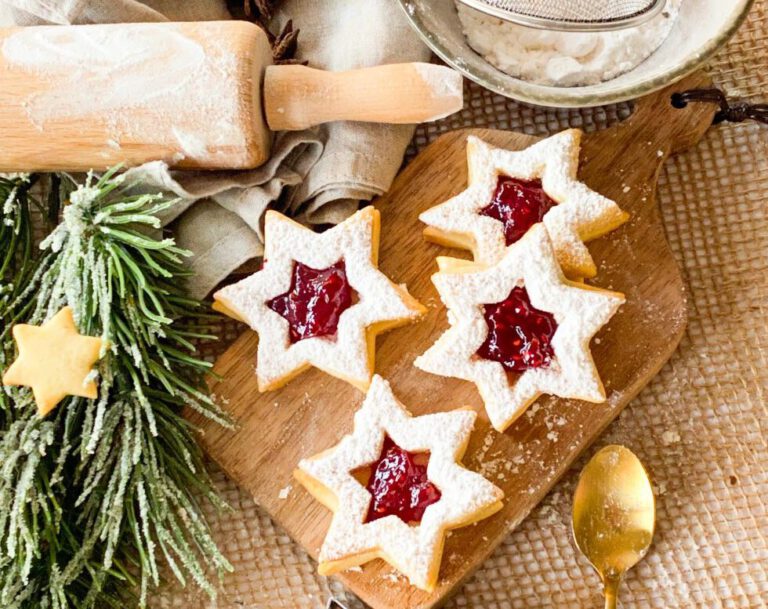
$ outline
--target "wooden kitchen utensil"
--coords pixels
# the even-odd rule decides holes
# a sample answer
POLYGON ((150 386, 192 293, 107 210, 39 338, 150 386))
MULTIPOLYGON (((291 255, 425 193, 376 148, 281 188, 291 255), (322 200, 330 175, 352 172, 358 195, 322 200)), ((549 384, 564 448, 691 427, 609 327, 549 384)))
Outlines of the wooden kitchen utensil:
MULTIPOLYGON (((391 381, 393 389, 416 415, 469 405, 481 413, 463 463, 486 476, 506 492, 502 511, 472 527, 455 530, 446 542, 438 587, 431 595, 413 588, 381 561, 370 562, 359 572, 342 572, 340 579, 374 609, 427 609, 443 602, 526 516, 575 459, 654 376, 676 348, 687 323, 683 281, 666 238, 655 198, 656 182, 666 157, 697 143, 711 123, 714 111, 710 104, 692 104, 680 111, 670 105, 671 92, 706 86, 707 78, 699 74, 637 102, 633 116, 615 127, 584 135, 579 176, 593 189, 616 200, 632 216, 624 226, 588 245, 599 270, 592 284, 626 293, 627 302, 592 342, 592 350, 607 391, 608 401, 600 405, 543 396, 502 435, 491 429, 473 383, 431 375, 414 368, 413 359, 431 345, 447 326, 446 312, 430 280, 437 255, 468 255, 424 242, 418 214, 466 188, 466 137, 473 133, 494 146, 521 149, 536 141, 536 137, 503 131, 467 129, 444 134, 419 154, 397 178, 390 191, 375 203, 382 215, 380 267, 393 281, 406 283, 411 294, 430 307, 423 321, 381 336, 377 342, 376 371, 391 381)), ((334 446, 352 428, 353 414, 364 398, 358 390, 313 368, 279 390, 259 395, 254 370, 258 337, 248 330, 216 362, 212 391, 237 422, 234 432, 190 414, 202 430, 201 441, 208 453, 315 558, 330 522, 331 513, 296 484, 291 473, 300 459, 334 446)))
POLYGON ((57 26, 0 29, 0 171, 48 171, 101 169, 121 162, 132 166, 160 158, 179 168, 253 168, 268 159, 273 130, 295 130, 335 120, 417 123, 442 117, 462 108, 461 75, 447 68, 423 63, 394 64, 333 73, 298 65, 274 66, 267 35, 256 25, 241 21, 57 26))

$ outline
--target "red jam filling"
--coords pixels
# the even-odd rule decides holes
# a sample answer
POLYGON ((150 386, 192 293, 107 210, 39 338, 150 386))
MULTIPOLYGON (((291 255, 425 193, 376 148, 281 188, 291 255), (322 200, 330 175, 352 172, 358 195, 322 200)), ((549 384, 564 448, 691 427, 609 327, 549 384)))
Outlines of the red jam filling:
POLYGON ((504 226, 506 245, 510 245, 519 240, 534 225, 542 221, 545 214, 556 204, 544 191, 540 180, 527 181, 505 176, 499 176, 491 203, 480 211, 480 214, 500 221, 504 226))
POLYGON ((554 356, 552 339, 558 326, 552 314, 536 309, 531 303, 527 292, 524 287, 515 287, 504 301, 497 303, 484 305, 484 316, 489 330, 485 341, 477 351, 477 355, 485 359, 500 362, 508 371, 521 372, 533 368, 548 367, 554 356))
POLYGON ((385 437, 381 455, 371 467, 371 474, 366 487, 372 497, 366 521, 371 522, 393 514, 406 523, 420 522, 427 507, 440 499, 441 493, 435 485, 430 482, 427 476, 427 468, 429 457, 427 453, 410 453, 397 446, 389 437, 385 437))
POLYGON ((299 262, 295 263, 289 291, 268 301, 267 306, 287 320, 290 327, 290 339, 292 343, 308 338, 335 335, 341 314, 352 305, 354 291, 347 280, 344 261, 341 260, 332 266, 321 270, 314 269, 299 262))

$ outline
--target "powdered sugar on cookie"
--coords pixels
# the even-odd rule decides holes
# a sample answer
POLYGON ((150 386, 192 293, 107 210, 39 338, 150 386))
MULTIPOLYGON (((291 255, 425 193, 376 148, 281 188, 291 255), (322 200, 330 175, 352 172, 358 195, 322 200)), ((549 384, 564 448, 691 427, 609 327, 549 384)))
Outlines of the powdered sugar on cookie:
POLYGON ((446 258, 439 259, 441 271, 433 276, 433 282, 447 307, 451 326, 432 347, 415 361, 416 366, 431 373, 465 379, 476 384, 485 404, 491 422, 497 430, 503 431, 534 401, 543 393, 601 403, 605 398, 605 392, 589 349, 589 342, 596 332, 610 319, 624 301, 623 294, 591 288, 566 280, 558 266, 549 236, 543 226, 537 224, 520 241, 509 247, 496 265, 489 267, 446 258), (479 356, 478 351, 489 336, 489 327, 484 315, 485 305, 503 302, 516 287, 524 287, 533 307, 554 317, 556 328, 551 339, 553 356, 547 364, 517 373, 513 381, 502 363, 479 356))
POLYGON ((558 261, 567 275, 575 277, 593 277, 596 273, 596 267, 584 243, 608 232, 626 221, 628 215, 613 201, 591 190, 577 179, 581 132, 572 128, 543 140, 521 151, 513 151, 492 147, 473 135, 467 138, 467 148, 469 183, 467 189, 451 199, 421 214, 420 219, 429 227, 424 231, 427 238, 446 245, 472 249, 476 262, 494 264, 503 256, 507 243, 503 222, 481 213, 492 201, 500 175, 526 181, 540 180, 543 191, 555 203, 543 216, 542 220, 553 242, 558 261))
POLYGON ((308 367, 315 366, 363 389, 367 388, 373 373, 373 342, 377 332, 410 322, 423 314, 424 308, 401 286, 396 285, 377 269, 379 213, 372 207, 367 207, 332 229, 319 234, 274 211, 267 212, 265 223, 265 264, 263 269, 240 282, 224 288, 215 294, 216 308, 247 323, 259 333, 257 372, 259 387, 262 391, 277 388, 308 367), (314 269, 328 269, 343 260, 347 281, 359 298, 341 313, 334 336, 315 336, 292 342, 290 324, 285 318, 268 305, 270 301, 291 291, 295 264, 299 263, 314 269))
POLYGON ((458 463, 466 448, 477 414, 469 409, 412 417, 393 394, 388 382, 375 375, 366 398, 354 420, 354 431, 331 449, 301 462, 295 476, 316 498, 335 512, 319 556, 319 572, 325 576, 382 557, 408 577, 413 585, 429 591, 435 588, 446 531, 475 522, 490 515, 502 507, 503 492, 480 475, 466 469, 458 463), (371 496, 351 472, 375 462, 380 456, 386 435, 405 451, 430 453, 427 471, 429 481, 438 487, 441 493, 440 499, 426 508, 420 522, 413 527, 393 514, 366 523, 371 496))

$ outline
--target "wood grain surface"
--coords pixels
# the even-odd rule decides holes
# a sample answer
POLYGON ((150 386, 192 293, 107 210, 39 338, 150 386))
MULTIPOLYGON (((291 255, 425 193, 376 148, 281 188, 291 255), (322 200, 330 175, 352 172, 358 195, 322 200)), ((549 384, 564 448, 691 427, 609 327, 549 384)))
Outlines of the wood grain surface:
POLYGON ((130 166, 161 159, 179 168, 245 168, 257 166, 268 157, 271 139, 261 108, 261 82, 264 68, 272 62, 271 47, 264 32, 256 25, 240 21, 215 21, 207 22, 106 24, 0 28, 0 129, 5 143, 0 149, 0 171, 76 171, 99 170, 121 163, 130 166), (96 48, 103 51, 95 61, 96 48))
MULTIPOLYGON (((667 156, 697 143, 711 123, 714 109, 701 103, 677 110, 668 102, 672 92, 708 84, 705 75, 693 75, 672 87, 639 101, 631 118, 612 128, 584 137, 579 177, 594 189, 615 200, 633 216, 623 227, 589 245, 598 266, 598 277, 589 283, 625 293, 628 302, 592 342, 594 356, 607 390, 608 402, 599 405, 544 396, 502 435, 491 429, 474 385, 464 381, 434 376, 416 369, 411 363, 447 328, 446 313, 430 280, 437 255, 468 255, 424 242, 417 214, 466 188, 465 139, 471 133, 495 145, 519 150, 535 141, 534 137, 508 132, 476 129, 451 132, 436 140, 405 168, 387 194, 374 203, 382 211, 381 269, 396 282, 406 282, 411 293, 430 308, 422 322, 383 334, 377 344, 377 372, 390 380, 394 391, 415 415, 469 405, 481 413, 463 463, 484 474, 506 492, 504 510, 474 526, 454 531, 447 541, 437 590, 429 595, 412 587, 381 560, 370 563, 360 571, 340 574, 344 583, 374 609, 424 609, 441 604, 528 514, 569 466, 657 372, 675 350, 687 323, 684 284, 667 242, 654 195, 659 171, 667 156)), ((214 370, 222 378, 211 385, 237 422, 236 432, 194 419, 202 428, 201 441, 211 457, 316 558, 331 515, 293 480, 291 473, 300 459, 330 447, 351 430, 352 416, 364 397, 358 390, 316 370, 309 370, 279 391, 259 395, 254 372, 258 336, 248 330, 221 356, 214 370), (291 489, 281 500, 281 489, 291 489)))
POLYGON ((340 72, 328 72, 297 65, 272 66, 272 50, 264 30, 251 23, 235 20, 173 23, 132 23, 0 28, 0 129, 4 144, 0 149, 0 171, 95 171, 121 163, 129 167, 160 159, 177 168, 230 169, 257 167, 269 158, 273 130, 297 130, 329 121, 346 120, 393 123, 419 123, 451 114, 462 107, 461 76, 447 67, 417 62, 376 66, 340 72))

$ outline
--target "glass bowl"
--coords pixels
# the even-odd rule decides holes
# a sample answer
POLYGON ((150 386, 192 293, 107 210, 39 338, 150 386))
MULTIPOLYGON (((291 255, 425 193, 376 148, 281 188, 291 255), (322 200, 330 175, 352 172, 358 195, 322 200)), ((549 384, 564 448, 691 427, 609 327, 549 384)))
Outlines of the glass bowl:
POLYGON ((611 80, 594 85, 575 87, 558 87, 536 84, 512 77, 497 69, 469 46, 464 37, 453 0, 398 0, 407 18, 428 46, 448 64, 479 84, 504 96, 535 105, 567 108, 596 106, 633 99, 648 94, 680 79, 702 66, 736 31, 748 14, 754 0, 683 0, 679 15, 668 38, 650 57, 630 71, 611 80))

